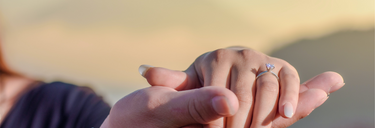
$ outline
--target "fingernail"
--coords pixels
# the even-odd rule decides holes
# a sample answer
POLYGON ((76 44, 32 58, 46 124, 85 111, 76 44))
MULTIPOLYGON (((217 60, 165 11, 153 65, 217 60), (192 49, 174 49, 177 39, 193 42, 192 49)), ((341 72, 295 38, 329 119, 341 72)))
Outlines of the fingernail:
POLYGON ((146 73, 150 68, 154 67, 153 66, 149 65, 141 65, 138 70, 139 70, 139 72, 144 78, 146 73))
POLYGON ((325 97, 316 104, 315 108, 316 108, 322 105, 329 97, 328 95, 327 97, 325 97))
POLYGON ((227 98, 223 96, 218 96, 214 97, 211 101, 212 101, 212 104, 214 109, 218 114, 226 116, 227 115, 233 115, 234 113, 234 111, 229 102, 227 98))
POLYGON ((338 90, 336 89, 340 88, 346 84, 344 83, 339 83, 335 85, 330 88, 328 92, 328 96, 331 92, 338 90))
POLYGON ((291 103, 290 102, 286 102, 288 103, 285 103, 284 108, 284 113, 286 117, 291 118, 292 117, 294 113, 293 112, 293 107, 291 103))

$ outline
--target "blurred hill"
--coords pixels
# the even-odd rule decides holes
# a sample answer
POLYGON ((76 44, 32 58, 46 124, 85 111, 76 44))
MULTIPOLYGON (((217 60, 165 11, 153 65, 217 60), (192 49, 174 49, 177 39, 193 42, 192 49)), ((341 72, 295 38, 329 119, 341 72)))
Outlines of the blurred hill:
POLYGON ((291 126, 290 128, 374 128, 374 46, 374 29, 366 31, 344 31, 329 35, 321 38, 309 40, 303 40, 295 42, 278 50, 274 51, 271 55, 285 60, 295 66, 298 71, 301 78, 301 83, 316 75, 326 71, 334 71, 340 73, 343 77, 346 84, 343 88, 331 94, 329 99, 321 107, 317 108, 314 112, 304 119, 291 126))

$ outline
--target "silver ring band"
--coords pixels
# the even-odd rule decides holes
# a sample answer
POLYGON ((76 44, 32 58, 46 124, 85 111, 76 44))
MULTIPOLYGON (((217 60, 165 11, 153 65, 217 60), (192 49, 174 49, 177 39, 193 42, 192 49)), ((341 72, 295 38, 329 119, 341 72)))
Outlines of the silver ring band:
POLYGON ((275 73, 271 71, 264 71, 259 74, 258 75, 256 78, 258 79, 258 78, 268 72, 269 72, 274 75, 278 80, 279 78, 276 73, 275 73))
POLYGON ((272 64, 268 63, 266 65, 267 71, 264 71, 257 75, 256 79, 257 79, 261 76, 269 72, 269 73, 273 74, 279 81, 279 78, 277 74, 271 71, 272 70, 276 67, 272 64))

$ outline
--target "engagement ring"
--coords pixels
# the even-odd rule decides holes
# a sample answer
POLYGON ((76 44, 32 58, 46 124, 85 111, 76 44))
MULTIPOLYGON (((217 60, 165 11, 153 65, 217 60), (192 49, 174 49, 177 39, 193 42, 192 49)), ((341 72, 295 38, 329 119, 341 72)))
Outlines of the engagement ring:
POLYGON ((268 73, 268 72, 272 74, 278 79, 280 78, 277 76, 278 75, 271 71, 272 70, 276 67, 272 64, 268 63, 266 65, 267 71, 264 71, 259 74, 258 74, 256 78, 258 78, 266 73, 268 73))

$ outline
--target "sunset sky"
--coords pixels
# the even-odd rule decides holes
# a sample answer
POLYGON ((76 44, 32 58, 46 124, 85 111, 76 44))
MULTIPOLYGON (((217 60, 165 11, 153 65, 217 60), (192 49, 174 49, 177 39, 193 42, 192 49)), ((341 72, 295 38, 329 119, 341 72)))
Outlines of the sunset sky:
POLYGON ((184 1, 150 0, 113 1, 95 0, 35 0, 31 1, 13 0, 0 0, 0 27, 2 46, 9 64, 18 71, 33 77, 47 81, 62 80, 82 85, 90 85, 112 102, 133 91, 148 86, 147 82, 138 74, 138 65, 145 64, 179 70, 184 70, 200 55, 208 51, 235 45, 247 46, 266 53, 270 53, 300 39, 314 39, 343 30, 366 30, 374 28, 374 0, 342 0, 338 1, 316 0, 303 1, 297 0, 240 1, 212 0, 203 1, 193 0, 184 1))

